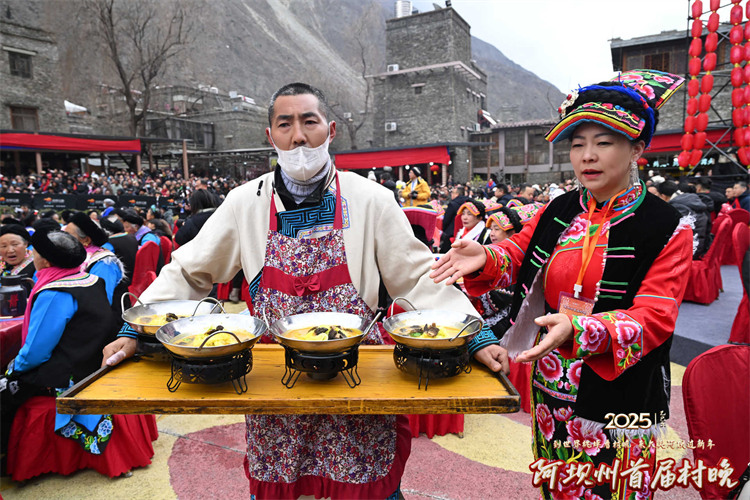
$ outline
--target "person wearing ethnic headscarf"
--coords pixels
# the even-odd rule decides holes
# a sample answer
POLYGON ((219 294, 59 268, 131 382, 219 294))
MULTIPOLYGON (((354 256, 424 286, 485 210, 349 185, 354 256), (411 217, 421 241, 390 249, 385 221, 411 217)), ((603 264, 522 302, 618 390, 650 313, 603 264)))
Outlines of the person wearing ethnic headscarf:
POLYGON ((124 209, 117 212, 118 217, 121 219, 124 228, 127 233, 133 235, 138 243, 140 249, 146 242, 151 241, 160 246, 160 239, 152 232, 148 226, 144 225, 144 219, 133 209, 124 209))
POLYGON ((464 239, 469 239, 475 241, 483 241, 486 231, 484 220, 485 216, 485 207, 483 203, 475 199, 471 199, 459 207, 457 214, 461 219, 463 226, 456 234, 455 240, 464 239))
MULTIPOLYGON (((658 120, 658 108, 684 83, 684 77, 651 70, 630 70, 612 80, 574 90, 560 106, 560 120, 545 137, 552 143, 568 140, 573 170, 582 187, 557 197, 538 212, 522 231, 499 243, 486 246, 462 239, 454 243, 452 250, 433 265, 432 279, 452 284, 462 276, 467 293, 478 296, 492 289, 517 284, 510 315, 514 323, 501 340, 482 334, 473 339, 469 350, 496 371, 507 365, 508 355, 517 362, 532 362, 532 432, 534 455, 543 462, 591 463, 594 471, 619 461, 621 469, 632 467, 636 461, 646 467, 644 477, 655 477, 656 443, 669 412, 670 368, 669 351, 692 260, 692 228, 674 207, 648 192, 637 174, 637 161, 651 142, 658 120), (634 414, 643 418, 634 429, 613 428, 612 415, 634 414), (570 447, 553 447, 554 442, 570 443, 570 447)), ((548 481, 541 484, 542 497, 558 496, 616 498, 651 497, 648 488, 635 488, 620 476, 605 484, 557 481, 552 492, 548 481)), ((566 466, 562 477, 572 472, 566 466)))
POLYGON ((429 203, 430 191, 429 185, 427 183, 421 176, 421 172, 418 167, 407 167, 409 178, 401 192, 401 196, 404 200, 402 205, 405 207, 413 207, 428 203, 429 203))
POLYGON ((34 274, 35 270, 32 252, 29 248, 30 236, 28 232, 22 225, 16 224, 3 224, 0 228, 0 275, 5 276, 9 275, 20 276, 27 278, 32 278, 34 274))
MULTIPOLYGON (((27 303, 22 330, 22 346, 17 356, 9 363, 4 383, 0 383, 5 389, 0 392, 1 404, 2 452, 6 451, 15 414, 24 402, 35 396, 55 396, 95 371, 99 367, 102 350, 110 333, 111 310, 107 301, 104 282, 96 276, 80 271, 80 267, 86 258, 86 251, 75 237, 59 230, 49 232, 37 230, 31 238, 34 260, 37 271, 37 279, 27 303)), ((74 438, 90 453, 101 454, 108 441, 111 425, 99 426, 104 420, 112 421, 110 416, 98 415, 75 416, 58 414, 55 420, 55 431, 62 436, 74 438)), ((22 442, 39 444, 44 438, 39 436, 26 436, 22 442)))
POLYGON ((64 231, 74 236, 85 247, 87 255, 83 265, 84 271, 100 277, 104 282, 108 301, 112 306, 114 289, 124 276, 124 266, 112 251, 104 247, 108 240, 107 235, 103 229, 83 212, 77 212, 70 217, 70 221, 66 226, 64 231))

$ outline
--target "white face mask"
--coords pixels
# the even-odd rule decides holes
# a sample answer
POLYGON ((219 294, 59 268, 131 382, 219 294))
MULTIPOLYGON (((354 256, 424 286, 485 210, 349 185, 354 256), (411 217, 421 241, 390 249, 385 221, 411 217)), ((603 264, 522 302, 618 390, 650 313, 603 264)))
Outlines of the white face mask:
POLYGON ((299 146, 291 150, 282 150, 276 146, 272 139, 271 142, 277 153, 278 157, 278 162, 283 172, 293 179, 302 182, 307 181, 321 171, 321 170, 328 162, 330 158, 328 151, 328 147, 330 140, 330 124, 328 134, 325 141, 319 146, 315 148, 311 148, 306 146, 299 146))

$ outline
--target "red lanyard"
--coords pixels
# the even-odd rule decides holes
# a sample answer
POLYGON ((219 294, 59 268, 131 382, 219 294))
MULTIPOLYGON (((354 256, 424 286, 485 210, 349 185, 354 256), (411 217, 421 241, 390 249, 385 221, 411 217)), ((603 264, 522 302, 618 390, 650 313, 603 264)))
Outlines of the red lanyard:
POLYGON ((595 232, 593 240, 590 235, 590 228, 592 224, 592 219, 596 206, 596 200, 591 196, 588 203, 589 207, 588 217, 582 249, 582 263, 574 289, 574 297, 579 299, 582 289, 582 285, 585 274, 594 253, 601 232, 601 228, 611 217, 611 209, 616 199, 621 195, 627 191, 627 188, 611 198, 603 210, 603 216, 600 225, 595 232))

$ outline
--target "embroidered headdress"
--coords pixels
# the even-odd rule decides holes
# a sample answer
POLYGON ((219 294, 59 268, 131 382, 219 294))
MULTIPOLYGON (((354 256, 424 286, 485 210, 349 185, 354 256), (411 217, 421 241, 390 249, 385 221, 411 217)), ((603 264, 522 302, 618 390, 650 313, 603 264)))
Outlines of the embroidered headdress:
POLYGON ((569 94, 558 110, 560 114, 560 121, 545 135, 547 140, 554 143, 570 137, 577 126, 586 122, 598 123, 633 140, 640 139, 648 146, 652 138, 658 119, 657 111, 674 93, 684 82, 684 77, 653 70, 631 70, 620 74, 612 80, 598 84, 580 88, 569 94))

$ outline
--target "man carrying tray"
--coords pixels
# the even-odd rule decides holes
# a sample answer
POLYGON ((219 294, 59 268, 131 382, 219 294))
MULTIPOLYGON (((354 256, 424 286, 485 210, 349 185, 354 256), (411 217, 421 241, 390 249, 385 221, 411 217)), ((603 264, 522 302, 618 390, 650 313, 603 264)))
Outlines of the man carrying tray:
MULTIPOLYGON (((228 282, 241 268, 249 281, 250 313, 271 323, 288 315, 319 311, 347 312, 371 319, 378 306, 378 289, 381 278, 391 297, 404 296, 418 308, 444 308, 479 316, 459 289, 435 284, 428 276, 435 256, 414 237, 408 221, 389 190, 354 173, 336 171, 328 153, 328 145, 336 136, 336 122, 327 120, 328 108, 322 92, 306 84, 294 83, 280 88, 271 99, 267 137, 278 153, 277 169, 231 191, 194 240, 177 250, 154 283, 140 297, 145 303, 176 299, 199 299, 206 296, 214 283, 228 282)), ((410 432, 404 416, 364 415, 250 415, 246 416, 248 448, 245 464, 251 493, 259 498, 295 498, 301 495, 340 498, 396 498, 400 493, 399 484, 410 449, 410 432)), ((135 352, 135 334, 124 329, 120 338, 104 349, 104 362, 115 363, 135 352)), ((508 367, 499 350, 485 349, 482 361, 495 371, 508 367)), ((364 343, 382 343, 378 329, 373 329, 364 343)), ((478 337, 492 333, 484 330, 478 337)))

